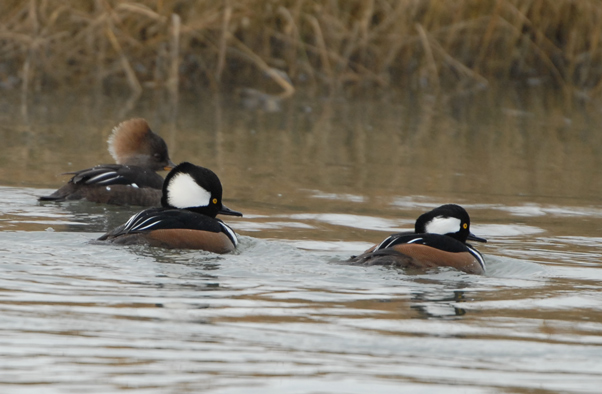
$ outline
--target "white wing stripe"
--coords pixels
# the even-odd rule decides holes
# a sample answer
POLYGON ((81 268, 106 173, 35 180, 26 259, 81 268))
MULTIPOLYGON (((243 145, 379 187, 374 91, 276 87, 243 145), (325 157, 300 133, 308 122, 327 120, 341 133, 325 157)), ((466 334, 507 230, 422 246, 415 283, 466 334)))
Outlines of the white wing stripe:
POLYGON ((125 232, 137 231, 141 231, 149 228, 157 224, 162 220, 157 220, 157 216, 152 216, 146 219, 139 217, 144 211, 136 215, 131 218, 126 223, 123 230, 125 232), (155 222, 148 223, 152 221, 155 222))
MULTIPOLYGON (((380 250, 388 248, 398 240, 400 238, 397 236, 390 236, 379 244, 374 250, 380 250)), ((403 243, 410 244, 415 243, 423 241, 423 237, 418 237, 411 240, 409 241, 403 243)))
POLYGON ((374 250, 379 250, 384 249, 390 246, 390 244, 397 238, 390 236, 381 242, 374 250))
POLYGON ((108 172, 104 172, 97 175, 87 180, 86 183, 94 183, 97 181, 102 180, 105 178, 111 177, 113 178, 118 174, 114 171, 110 171, 108 172))
POLYGON ((224 223, 220 221, 219 223, 222 227, 224 230, 229 236, 233 242, 236 247, 238 245, 238 241, 236 235, 232 229, 224 223))
POLYGON ((115 176, 117 177, 114 177, 107 179, 96 182, 96 183, 100 185, 107 184, 108 184, 114 181, 119 180, 124 178, 120 176, 115 176))
POLYGON ((152 216, 140 222, 136 222, 132 224, 131 228, 132 230, 136 230, 143 226, 148 222, 153 220, 157 217, 156 216, 152 216))
POLYGON ((134 215, 125 223, 124 228, 125 229, 127 229, 132 223, 133 222, 139 217, 140 213, 134 215))
POLYGON ((151 223, 143 227, 136 227, 135 231, 142 231, 154 226, 157 224, 158 224, 162 221, 161 220, 157 220, 157 221, 151 223))
POLYGON ((485 270, 486 272, 485 262, 483 257, 480 252, 468 245, 466 245, 469 250, 470 253, 476 258, 478 262, 481 266, 484 272, 485 270))

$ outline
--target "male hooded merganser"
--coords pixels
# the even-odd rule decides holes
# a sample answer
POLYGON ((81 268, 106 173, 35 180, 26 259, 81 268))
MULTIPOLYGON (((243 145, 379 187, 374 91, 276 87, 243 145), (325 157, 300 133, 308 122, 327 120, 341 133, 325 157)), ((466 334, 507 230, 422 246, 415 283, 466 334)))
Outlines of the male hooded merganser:
POLYGON ((482 255, 465 241, 469 240, 486 243, 485 239, 477 237, 470 232, 470 217, 463 207, 453 204, 446 204, 421 215, 416 221, 414 233, 405 233, 393 234, 377 245, 369 249, 361 255, 352 257, 349 262, 358 264, 373 265, 393 265, 405 267, 428 268, 439 266, 449 266, 471 274, 485 274, 485 264, 482 255))
POLYGON ((169 158, 167 146, 163 139, 151 130, 146 120, 138 118, 125 121, 114 128, 112 133, 108 140, 109 150, 117 164, 105 164, 78 171, 65 173, 73 176, 65 185, 50 195, 40 197, 39 201, 60 201, 85 199, 92 202, 123 205, 159 206, 161 198, 161 188, 163 184, 163 178, 155 171, 168 170, 176 166, 169 158))
POLYGON ((222 204, 222 187, 219 179, 215 173, 208 169, 184 162, 175 167, 167 176, 163 185, 163 192, 161 200, 162 207, 147 209, 131 217, 126 223, 103 235, 97 240, 126 245, 138 244, 168 248, 199 249, 216 253, 227 253, 233 251, 238 243, 236 235, 232 229, 216 217, 217 214, 242 216, 242 213, 231 210, 222 204))

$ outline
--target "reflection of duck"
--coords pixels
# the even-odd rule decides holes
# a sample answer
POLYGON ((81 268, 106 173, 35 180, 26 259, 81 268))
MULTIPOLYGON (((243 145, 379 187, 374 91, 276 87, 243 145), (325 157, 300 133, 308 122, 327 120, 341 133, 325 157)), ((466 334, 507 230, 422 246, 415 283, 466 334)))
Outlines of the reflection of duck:
POLYGON ((242 88, 239 93, 242 106, 248 110, 260 110, 268 113, 281 112, 281 97, 272 95, 250 88, 242 88))
POLYGON ((423 318, 448 318, 454 316, 462 316, 466 314, 466 310, 458 306, 460 304, 465 302, 464 296, 464 292, 460 290, 456 290, 450 294, 446 291, 441 294, 433 294, 433 292, 427 291, 413 294, 412 299, 412 304, 410 308, 416 311, 423 318))
POLYGON ((74 176, 67 183, 49 196, 40 197, 39 201, 58 201, 86 199, 93 202, 122 205, 158 206, 160 202, 163 179, 156 171, 169 169, 175 166, 170 160, 167 147, 163 139, 152 131, 145 119, 130 119, 119 124, 114 130, 108 141, 109 145, 109 151, 114 158, 117 164, 107 164, 69 173, 74 176))
POLYGON ((372 265, 393 265, 406 267, 427 268, 439 266, 449 266, 468 273, 481 274, 485 273, 485 264, 482 255, 465 241, 470 240, 486 243, 485 239, 474 236, 470 231, 470 219, 468 213, 460 206, 453 204, 446 204, 422 215, 416 220, 414 233, 405 233, 393 234, 379 244, 371 248, 362 254, 351 258, 350 262, 359 264, 372 265))
POLYGON ((175 167, 167 176, 163 186, 162 207, 147 209, 133 216, 124 224, 100 237, 99 241, 106 241, 117 244, 139 244, 169 248, 200 249, 216 253, 227 253, 233 251, 238 243, 236 235, 233 230, 220 220, 215 218, 217 214, 242 216, 241 213, 231 210, 222 204, 222 187, 218 176, 208 169, 185 162, 175 167))

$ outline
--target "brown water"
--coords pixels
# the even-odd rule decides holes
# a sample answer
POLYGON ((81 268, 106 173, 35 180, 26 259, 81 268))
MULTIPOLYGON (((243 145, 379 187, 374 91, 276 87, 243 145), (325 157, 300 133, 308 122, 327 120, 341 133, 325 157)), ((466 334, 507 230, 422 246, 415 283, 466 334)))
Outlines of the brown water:
POLYGON ((283 104, 282 112, 268 113, 241 109, 233 97, 182 97, 177 107, 157 96, 130 103, 117 98, 91 98, 84 95, 40 97, 21 108, 13 97, 0 99, 0 393, 98 393, 125 391, 140 393, 302 393, 429 392, 494 393, 599 392, 602 383, 602 266, 599 245, 602 214, 598 196, 602 190, 600 112, 597 108, 569 108, 555 93, 542 91, 449 100, 416 97, 411 100, 300 100, 283 104), (167 140, 174 162, 187 160, 213 169, 222 179, 226 204, 246 216, 226 220, 243 237, 239 252, 221 257, 201 252, 91 245, 86 242, 127 219, 136 210, 80 202, 40 204, 35 200, 66 180, 60 173, 112 161, 105 147, 111 128, 124 118, 146 116, 154 130, 167 140), (474 233, 490 240, 479 248, 488 262, 487 276, 472 276, 448 269, 418 273, 380 267, 351 267, 335 263, 401 229, 410 229, 418 214, 449 201, 461 204, 471 213, 474 233))

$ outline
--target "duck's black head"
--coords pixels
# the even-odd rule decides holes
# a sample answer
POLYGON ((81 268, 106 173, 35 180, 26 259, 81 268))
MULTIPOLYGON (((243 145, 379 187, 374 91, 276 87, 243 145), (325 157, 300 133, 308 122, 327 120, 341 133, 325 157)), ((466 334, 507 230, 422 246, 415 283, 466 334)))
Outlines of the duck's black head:
POLYGON ((432 233, 446 235, 456 239, 464 244, 468 240, 479 242, 486 242, 486 240, 476 236, 470 232, 470 218, 465 209, 458 205, 454 204, 445 204, 428 212, 423 214, 415 222, 415 233, 432 233))
POLYGON ((214 217, 218 214, 238 216, 242 216, 242 213, 231 210, 222 204, 222 185, 217 175, 212 171, 206 168, 194 165, 188 162, 183 162, 178 165, 169 172, 164 181, 161 203, 163 207, 189 210, 209 216, 214 217))

